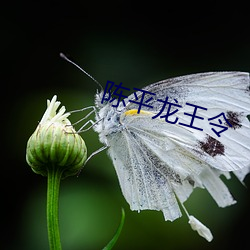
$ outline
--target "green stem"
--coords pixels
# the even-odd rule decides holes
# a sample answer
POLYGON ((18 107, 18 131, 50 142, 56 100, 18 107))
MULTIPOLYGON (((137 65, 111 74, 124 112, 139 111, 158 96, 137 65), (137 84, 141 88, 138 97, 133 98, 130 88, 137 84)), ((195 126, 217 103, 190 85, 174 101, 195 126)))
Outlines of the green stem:
POLYGON ((59 210, 58 212, 59 204, 59 194, 60 182, 62 173, 61 169, 57 167, 52 167, 54 168, 48 168, 48 173, 47 194, 47 222, 48 236, 50 248, 50 250, 61 250, 60 234, 59 229, 59 210))

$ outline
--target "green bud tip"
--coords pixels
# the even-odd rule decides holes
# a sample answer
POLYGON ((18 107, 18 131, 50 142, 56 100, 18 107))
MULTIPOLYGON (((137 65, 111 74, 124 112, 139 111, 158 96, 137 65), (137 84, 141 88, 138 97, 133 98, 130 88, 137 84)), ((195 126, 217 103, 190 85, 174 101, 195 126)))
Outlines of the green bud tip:
POLYGON ((77 174, 82 167, 87 157, 87 149, 84 141, 78 133, 76 132, 68 119, 69 113, 65 113, 66 109, 63 105, 57 113, 56 113, 59 106, 60 106, 60 102, 56 101, 57 97, 55 94, 51 101, 47 100, 47 109, 44 114, 34 133, 30 137, 27 144, 26 157, 27 162, 35 173, 47 176, 49 168, 57 168, 63 172, 61 177, 65 177, 77 174))

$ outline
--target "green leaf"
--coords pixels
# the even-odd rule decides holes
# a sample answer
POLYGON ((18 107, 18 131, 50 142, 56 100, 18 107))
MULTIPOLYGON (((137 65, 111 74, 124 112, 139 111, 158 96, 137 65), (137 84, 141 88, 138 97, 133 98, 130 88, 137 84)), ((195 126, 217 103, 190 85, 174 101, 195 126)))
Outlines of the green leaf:
POLYGON ((104 250, 111 250, 115 244, 118 239, 123 227, 125 219, 125 212, 123 208, 122 209, 122 216, 119 227, 118 228, 115 234, 111 240, 103 249, 104 250))

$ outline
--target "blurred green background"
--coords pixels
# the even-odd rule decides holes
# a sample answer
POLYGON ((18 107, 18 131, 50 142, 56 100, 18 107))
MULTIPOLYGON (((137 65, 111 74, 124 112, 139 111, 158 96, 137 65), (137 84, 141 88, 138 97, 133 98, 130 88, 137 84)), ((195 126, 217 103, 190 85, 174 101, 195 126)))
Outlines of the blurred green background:
MULTIPOLYGON (((16 1, 1 4, 1 31, 2 133, 2 204, 1 249, 47 250, 48 246, 46 226, 46 178, 34 174, 25 161, 26 144, 29 137, 34 131, 46 108, 46 100, 56 94, 68 111, 92 105, 97 87, 93 81, 58 56, 61 51, 66 54, 104 85, 108 79, 117 83, 122 82, 124 86, 140 88, 154 82, 175 76, 200 72, 226 70, 250 71, 249 20, 247 10, 244 6, 235 4, 223 6, 210 2, 201 6, 184 5, 167 2, 103 1, 99 2, 49 1, 35 2, 16 1)), ((132 212, 122 196, 114 168, 106 153, 102 152, 90 160, 79 177, 70 177, 62 181, 60 193, 60 225, 63 250, 102 249, 113 235, 119 223, 121 215, 121 206, 125 209, 126 215, 125 224, 121 235, 114 249, 225 249, 233 245, 241 249, 248 249, 247 245, 249 234, 249 189, 240 184, 234 177, 226 182, 237 201, 236 205, 223 209, 218 207, 205 190, 196 190, 186 203, 187 210, 210 228, 215 238, 209 243, 192 231, 185 216, 173 222, 165 222, 161 212, 153 211, 132 212)), ((93 130, 82 134, 87 146, 89 154, 102 146, 93 130)), ((76 121, 84 114, 78 114, 71 117, 71 121, 76 121)), ((245 180, 246 186, 250 187, 250 176, 245 180)))

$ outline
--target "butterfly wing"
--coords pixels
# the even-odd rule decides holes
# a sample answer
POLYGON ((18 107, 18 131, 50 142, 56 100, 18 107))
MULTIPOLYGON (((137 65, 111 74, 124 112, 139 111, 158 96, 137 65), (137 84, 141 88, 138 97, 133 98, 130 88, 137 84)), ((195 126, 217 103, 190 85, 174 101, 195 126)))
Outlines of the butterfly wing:
MULTIPOLYGON (((181 213, 174 193, 170 183, 170 179, 169 175, 174 175, 174 171, 170 174, 171 170, 163 167, 163 171, 167 173, 169 170, 169 173, 163 176, 158 172, 161 164, 153 154, 147 150, 145 152, 145 144, 136 136, 134 136, 132 131, 127 130, 120 133, 113 134, 109 140, 110 146, 108 151, 115 167, 123 194, 130 206, 131 210, 136 210, 138 211, 147 209, 156 210, 160 210, 164 213, 166 220, 170 220, 172 221, 181 216, 181 213), (157 169, 155 166, 157 163, 157 169)), ((178 180, 177 174, 174 178, 174 179, 178 180)))
MULTIPOLYGON (((249 167, 250 133, 250 123, 246 116, 250 114, 250 92, 249 77, 248 73, 236 72, 214 72, 190 75, 166 80, 147 86, 145 90, 156 95, 146 104, 154 108, 142 107, 141 111, 146 110, 155 114, 159 112, 163 103, 158 100, 164 100, 167 95, 169 103, 175 103, 174 98, 182 108, 178 108, 178 112, 168 118, 171 120, 179 120, 174 124, 166 124, 167 132, 176 136, 176 140, 180 141, 181 146, 190 148, 194 152, 200 155, 202 159, 212 166, 223 171, 231 171, 238 170, 249 167), (195 135, 195 140, 188 144, 176 132, 176 126, 182 126, 182 133, 189 133, 188 130, 195 135), (207 120, 224 113, 227 120, 233 127, 229 127, 223 119, 224 125, 215 120, 207 120), (192 118, 191 115, 194 111, 194 107, 189 104, 191 104, 208 109, 206 110, 198 109, 196 116, 201 117, 193 119, 193 127, 189 127, 192 118), (209 123, 225 127, 228 130, 218 135, 213 131, 219 131, 218 127, 209 123), (196 128, 202 129, 202 131, 197 129, 196 128)), ((127 106, 127 110, 138 109, 138 105, 130 102, 127 106)), ((144 100, 150 99, 150 94, 146 94, 144 100)), ((128 98, 135 102, 135 97, 131 96, 128 98)), ((140 99, 142 94, 137 92, 138 99, 140 99)), ((150 121, 154 124, 154 118, 150 121)))
MULTIPOLYGON (((248 74, 236 72, 213 73, 199 74, 175 78, 150 85, 143 90, 154 93, 158 97, 146 102, 154 108, 142 107, 140 114, 137 114, 138 104, 129 102, 119 121, 125 127, 121 132, 110 134, 107 138, 110 146, 109 153, 113 161, 118 176, 122 191, 132 210, 140 210, 147 209, 162 210, 166 220, 173 220, 179 217, 181 213, 176 198, 183 202, 188 198, 194 187, 199 186, 208 190, 219 206, 224 207, 235 202, 227 188, 220 178, 222 171, 234 171, 241 181, 249 171, 250 165, 247 157, 250 152, 250 126, 246 116, 250 113, 249 81, 248 74), (195 126, 203 128, 204 132, 177 123, 171 124, 160 118, 152 119, 153 115, 157 114, 161 108, 159 100, 163 100, 167 95, 172 102, 175 98, 184 109, 189 107, 185 103, 190 103, 207 108, 206 112, 202 113, 204 120, 199 119, 195 120, 195 126), (232 114, 227 117, 233 125, 219 137, 212 131, 206 120, 222 112, 232 114)), ((190 117, 184 113, 192 113, 192 109, 184 111, 180 110, 174 115, 183 123, 190 124, 190 117)), ((137 98, 129 97, 130 100, 138 100, 142 95, 137 91, 137 98)), ((150 94, 145 94, 146 101, 150 94)))

